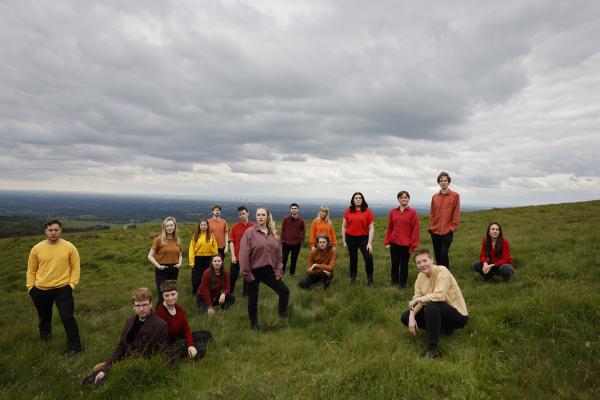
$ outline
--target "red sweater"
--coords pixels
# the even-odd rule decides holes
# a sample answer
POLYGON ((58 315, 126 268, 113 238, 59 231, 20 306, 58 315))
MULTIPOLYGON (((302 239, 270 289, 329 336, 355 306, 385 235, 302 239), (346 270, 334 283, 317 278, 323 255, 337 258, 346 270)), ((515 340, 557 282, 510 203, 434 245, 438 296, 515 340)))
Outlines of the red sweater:
POLYGON ((484 238, 482 242, 480 257, 482 263, 488 262, 488 264, 494 264, 495 268, 505 264, 511 264, 514 268, 514 264, 510 254, 510 249, 508 240, 503 239, 502 246, 502 254, 500 258, 496 257, 494 250, 493 248, 488 261, 485 254, 486 250, 486 239, 484 238))
POLYGON ((300 244, 304 243, 305 239, 305 223, 303 219, 299 217, 294 218, 290 215, 284 218, 282 222, 281 229, 281 243, 289 244, 291 245, 296 244, 300 244))
POLYGON ((211 307, 213 306, 212 298, 213 299, 218 297, 222 294, 226 294, 226 295, 230 293, 230 277, 228 272, 223 269, 221 275, 217 276, 215 288, 211 288, 211 268, 209 268, 204 271, 199 288, 197 293, 202 297, 204 303, 211 307))
POLYGON ((388 217, 388 222, 387 229, 384 241, 385 245, 393 244, 401 246, 409 246, 409 252, 412 253, 415 248, 419 246, 419 218, 417 212, 413 209, 408 207, 402 212, 399 207, 391 210, 388 217))
POLYGON ((353 212, 350 211, 350 208, 347 208, 344 215, 344 219, 346 220, 346 233, 353 236, 364 236, 369 234, 369 225, 374 222, 374 217, 372 213, 368 207, 363 213, 360 209, 353 212))
POLYGON ((188 320, 182 307, 175 303, 176 315, 171 315, 162 302, 156 309, 156 314, 166 322, 168 326, 169 336, 170 343, 172 343, 179 339, 184 338, 187 347, 196 346, 194 342, 188 320))

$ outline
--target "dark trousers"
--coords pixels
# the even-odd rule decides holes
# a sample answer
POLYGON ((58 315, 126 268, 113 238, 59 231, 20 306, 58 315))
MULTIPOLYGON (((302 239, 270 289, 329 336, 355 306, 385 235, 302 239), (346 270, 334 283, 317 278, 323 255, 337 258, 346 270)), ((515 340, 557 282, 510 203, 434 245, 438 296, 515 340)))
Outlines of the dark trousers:
POLYGON ((224 247, 222 248, 218 248, 218 254, 221 255, 222 260, 224 261, 225 259, 225 249, 224 247))
POLYGON ((488 273, 486 274, 483 273, 483 264, 480 260, 472 265, 473 269, 479 273, 485 281, 490 280, 495 275, 502 277, 504 281, 509 281, 513 275, 514 269, 513 265, 508 264, 504 264, 498 267, 492 267, 488 273))
MULTIPOLYGON (((233 293, 235 292, 235 288, 239 274, 240 269, 239 262, 237 263, 231 263, 230 268, 230 292, 233 293)), ((243 285, 243 294, 247 296, 247 285, 246 281, 242 279, 243 285)))
POLYGON ((248 313, 251 324, 255 326, 258 322, 258 302, 259 286, 260 282, 264 283, 278 294, 279 298, 279 315, 283 317, 287 316, 287 312, 289 297, 289 289, 282 280, 276 280, 272 266, 265 266, 251 271, 255 278, 253 282, 248 282, 248 313))
POLYGON ((164 264, 168 267, 166 269, 162 270, 155 268, 155 278, 157 289, 157 306, 163 302, 163 298, 162 293, 160 286, 165 280, 177 280, 178 278, 179 269, 174 267, 175 264, 164 264))
MULTIPOLYGON (((442 329, 448 331, 463 328, 469 320, 469 316, 464 316, 458 312, 455 308, 444 302, 429 302, 415 315, 415 319, 420 330, 424 328, 427 332, 429 346, 437 346, 442 329)), ((408 326, 410 311, 406 311, 402 315, 401 319, 403 324, 408 326)))
POLYGON ((283 270, 285 273, 288 257, 291 251, 290 268, 290 275, 294 275, 296 270, 297 261, 302 244, 301 243, 295 244, 290 244, 282 243, 282 256, 283 270))
POLYGON ((408 246, 402 246, 391 243, 390 247, 391 267, 391 285, 397 285, 406 286, 408 277, 408 268, 410 255, 408 246))
POLYGON ((209 268, 212 256, 195 256, 194 266, 192 269, 191 278, 192 292, 192 296, 196 295, 201 282, 202 276, 205 270, 209 268))
POLYGON ((77 322, 74 317, 74 301, 72 293, 72 289, 70 285, 66 285, 59 288, 44 290, 39 289, 34 286, 29 292, 37 311, 39 320, 39 330, 40 338, 47 339, 51 338, 52 324, 52 316, 53 304, 56 303, 60 318, 63 324, 69 345, 70 351, 81 351, 81 345, 77 322))
MULTIPOLYGON (((179 339, 169 345, 169 354, 171 358, 188 358, 188 351, 187 346, 184 339, 179 339)), ((203 358, 206 352, 205 348, 205 344, 207 331, 193 331, 192 335, 197 352, 197 357, 196 355, 195 360, 199 360, 203 358)))
POLYGON ((353 236, 346 233, 346 242, 349 254, 349 261, 350 277, 352 281, 355 281, 357 276, 358 251, 359 248, 364 260, 367 277, 370 283, 373 279, 373 256, 367 251, 368 239, 368 235, 358 236, 353 236))
POLYGON ((436 264, 444 266, 449 269, 449 250, 451 246, 453 238, 453 231, 443 235, 440 235, 430 232, 431 237, 435 256, 436 264))
POLYGON ((325 273, 326 272, 320 272, 315 274, 307 273, 302 279, 299 283, 299 287, 303 289, 308 289, 315 284, 322 282, 325 284, 325 289, 329 285, 331 280, 330 276, 325 273))
MULTIPOLYGON (((221 308, 225 310, 229 308, 234 303, 236 299, 234 294, 230 293, 226 295, 224 304, 219 304, 219 296, 212 299, 213 308, 221 308)), ((200 294, 196 298, 196 303, 199 313, 207 313, 209 306, 204 300, 200 294)))

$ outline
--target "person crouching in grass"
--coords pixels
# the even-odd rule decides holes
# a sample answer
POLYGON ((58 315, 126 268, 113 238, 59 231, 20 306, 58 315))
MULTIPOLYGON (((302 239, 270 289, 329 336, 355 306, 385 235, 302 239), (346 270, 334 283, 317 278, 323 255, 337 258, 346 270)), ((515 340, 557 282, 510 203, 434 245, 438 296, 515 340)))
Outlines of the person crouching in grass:
POLYGON ((220 254, 216 254, 211 260, 209 268, 204 271, 196 298, 196 303, 200 313, 208 313, 208 315, 215 315, 215 307, 219 307, 226 309, 235 302, 235 298, 234 294, 230 293, 230 276, 228 272, 223 269, 223 259, 220 254))
POLYGON ((433 264, 433 260, 429 250, 421 248, 414 251, 414 259, 419 271, 415 284, 413 299, 408 304, 409 310, 403 313, 401 319, 403 324, 407 326, 411 335, 416 335, 421 328, 427 330, 428 348, 422 353, 422 357, 436 358, 441 356, 438 346, 440 335, 442 331, 449 334, 454 330, 463 328, 469 320, 467 309, 462 293, 454 277, 446 267, 433 264))
POLYGON ((333 277, 333 273, 336 263, 336 253, 331 243, 328 235, 321 233, 316 236, 316 248, 310 252, 307 265, 307 273, 303 279, 299 282, 299 287, 303 289, 308 289, 313 285, 319 282, 324 282, 324 289, 328 288, 333 277))

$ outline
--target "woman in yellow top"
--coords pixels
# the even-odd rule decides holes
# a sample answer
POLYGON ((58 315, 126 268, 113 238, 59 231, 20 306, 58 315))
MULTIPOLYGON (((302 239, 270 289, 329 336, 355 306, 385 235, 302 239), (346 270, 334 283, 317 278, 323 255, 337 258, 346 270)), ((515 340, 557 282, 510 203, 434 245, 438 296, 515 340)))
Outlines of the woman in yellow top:
POLYGON ((318 235, 322 233, 328 236, 330 240, 333 249, 335 252, 336 248, 337 242, 335 233, 334 228, 329 216, 329 209, 327 206, 321 205, 316 217, 311 223, 310 236, 310 242, 311 250, 315 250, 317 246, 316 239, 318 235))
POLYGON ((192 290, 192 295, 195 296, 201 281, 204 270, 209 268, 212 257, 217 254, 218 248, 216 240, 213 234, 209 232, 209 222, 206 220, 201 220, 198 224, 190 243, 189 250, 189 263, 192 270, 191 278, 192 290))
POLYGON ((416 335, 421 328, 427 330, 428 342, 428 349, 422 353, 422 357, 436 358, 441 356, 438 346, 439 338, 442 331, 449 334, 454 330, 463 328, 469 319, 466 305, 460 289, 455 279, 447 268, 443 266, 434 265, 431 253, 426 249, 416 249, 413 254, 419 273, 415 282, 414 296, 408 305, 409 309, 401 317, 402 323, 408 327, 410 334, 416 335))
POLYGON ((180 267, 182 263, 182 250, 181 241, 177 233, 176 222, 176 218, 168 216, 164 220, 162 226, 161 234, 153 239, 152 245, 148 255, 148 259, 155 268, 155 278, 157 287, 158 299, 157 305, 162 303, 163 299, 160 284, 166 280, 177 280, 180 267))

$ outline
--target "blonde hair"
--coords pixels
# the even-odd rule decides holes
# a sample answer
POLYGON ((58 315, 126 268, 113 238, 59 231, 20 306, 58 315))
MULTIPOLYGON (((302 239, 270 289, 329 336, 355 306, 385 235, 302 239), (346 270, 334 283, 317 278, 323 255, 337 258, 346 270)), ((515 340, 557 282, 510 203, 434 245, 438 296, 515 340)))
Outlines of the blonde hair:
POLYGON ((175 229, 173 233, 173 238, 175 238, 178 245, 181 245, 181 241, 178 235, 177 230, 177 223, 175 218, 171 216, 167 216, 163 221, 162 226, 161 236, 160 234, 161 240, 161 245, 163 246, 167 244, 167 239, 168 239, 166 230, 165 225, 166 227, 167 222, 171 221, 175 224, 175 229))
POLYGON ((277 238, 277 231, 275 222, 273 220, 271 212, 265 207, 259 207, 255 210, 257 211, 261 209, 266 211, 267 215, 266 225, 268 232, 272 234, 277 238))
POLYGON ((319 222, 321 221, 320 212, 321 210, 326 211, 327 211, 327 215, 325 219, 325 220, 330 226, 332 223, 329 216, 329 209, 327 206, 323 205, 322 204, 317 212, 317 214, 315 219, 318 223, 319 222))

